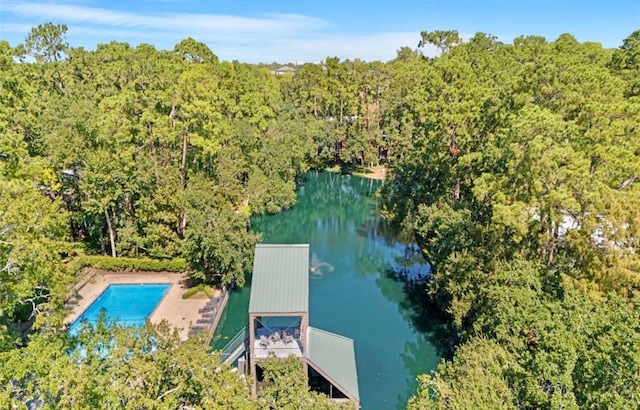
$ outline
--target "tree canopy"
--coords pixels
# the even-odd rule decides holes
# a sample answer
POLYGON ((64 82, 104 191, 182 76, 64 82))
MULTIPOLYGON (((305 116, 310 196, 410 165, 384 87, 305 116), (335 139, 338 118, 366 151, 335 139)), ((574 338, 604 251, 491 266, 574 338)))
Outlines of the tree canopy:
POLYGON ((392 162, 389 181, 382 190, 386 216, 398 229, 410 229, 433 268, 426 289, 435 305, 448 314, 459 345, 453 360, 442 363, 434 375, 423 375, 419 391, 409 408, 636 408, 639 396, 635 381, 640 373, 640 354, 634 341, 640 337, 638 300, 640 288, 638 186, 640 135, 635 125, 639 106, 635 94, 634 32, 618 51, 607 50, 595 43, 580 43, 568 33, 551 42, 539 37, 521 37, 506 45, 483 33, 463 42, 452 32, 423 32, 421 45, 434 44, 443 52, 436 58, 414 59, 403 53, 402 65, 418 64, 426 74, 419 84, 420 98, 406 102, 402 113, 409 118, 412 141, 401 160, 392 162))
POLYGON ((385 218, 392 227, 411 233, 433 269, 425 290, 434 305, 447 315, 457 350, 434 374, 420 377, 420 388, 408 408, 637 408, 640 376, 640 183, 639 31, 631 34, 616 51, 564 34, 552 41, 537 36, 517 37, 509 45, 484 32, 465 40, 456 30, 417 32, 418 49, 402 47, 394 60, 385 63, 327 57, 322 63, 297 66, 293 76, 274 76, 266 66, 222 61, 206 45, 188 37, 170 50, 113 41, 90 51, 66 43, 66 25, 48 23, 34 28, 20 46, 0 41, 0 402, 5 407, 31 402, 50 407, 252 408, 257 407, 325 408, 329 403, 307 391, 296 361, 266 364, 265 375, 272 384, 255 402, 242 381, 226 367, 216 366, 196 340, 180 345, 165 327, 86 331, 74 340, 61 331, 62 306, 76 277, 69 260, 78 252, 161 259, 184 257, 194 280, 218 284, 243 284, 259 236, 250 230, 251 215, 278 212, 294 205, 296 184, 308 169, 337 165, 347 169, 385 165, 389 176, 381 192, 385 218), (425 57, 420 50, 427 45, 439 49, 438 57, 425 57), (23 329, 33 323, 38 330, 28 338, 23 329), (106 358, 99 350, 110 345, 106 358))

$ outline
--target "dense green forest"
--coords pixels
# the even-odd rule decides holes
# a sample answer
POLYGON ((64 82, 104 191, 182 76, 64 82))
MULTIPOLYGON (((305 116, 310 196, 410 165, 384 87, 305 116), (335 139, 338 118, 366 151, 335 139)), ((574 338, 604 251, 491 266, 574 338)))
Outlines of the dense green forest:
POLYGON ((383 192, 388 220, 411 229, 434 271, 427 289, 435 304, 448 314, 459 344, 453 361, 440 364, 435 375, 422 377, 420 391, 410 404, 411 409, 584 408, 636 408, 640 402, 640 259, 637 253, 640 243, 640 132, 640 103, 637 86, 640 31, 631 35, 619 50, 606 50, 596 43, 578 43, 571 35, 563 35, 550 44, 540 37, 519 37, 510 45, 499 44, 494 37, 479 34, 463 44, 455 32, 423 33, 423 42, 439 46, 444 53, 437 59, 414 58, 412 69, 403 72, 412 77, 406 105, 400 110, 412 126, 411 143, 402 160, 392 163, 392 177, 383 192))
POLYGON ((189 405, 204 408, 324 408, 331 404, 305 391, 304 375, 293 362, 266 372, 275 383, 255 401, 238 375, 218 363, 196 339, 181 345, 169 328, 150 326, 136 333, 126 329, 87 331, 72 339, 62 329, 63 305, 78 272, 75 260, 86 253, 151 259, 168 262, 184 259, 195 281, 242 284, 258 236, 249 230, 250 215, 278 212, 293 205, 298 178, 309 169, 337 165, 347 169, 384 164, 390 171, 380 197, 390 226, 413 234, 434 272, 424 291, 449 320, 456 356, 442 363, 434 375, 424 375, 409 408, 636 408, 640 398, 640 260, 637 253, 640 239, 640 58, 640 32, 633 33, 618 50, 610 50, 563 35, 551 43, 540 37, 521 37, 506 45, 482 32, 464 42, 455 31, 422 32, 419 49, 404 48, 388 63, 327 59, 323 63, 301 65, 292 76, 274 76, 268 67, 220 61, 207 45, 185 38, 170 51, 113 42, 89 51, 66 44, 64 24, 36 26, 20 46, 0 41, 0 406, 11 408, 34 400, 47 408, 176 408, 189 405), (440 56, 428 59, 419 51, 426 44, 440 48, 440 56), (100 348, 116 339, 116 346, 106 358, 100 348), (23 338, 24 325, 33 323, 34 334, 23 338))

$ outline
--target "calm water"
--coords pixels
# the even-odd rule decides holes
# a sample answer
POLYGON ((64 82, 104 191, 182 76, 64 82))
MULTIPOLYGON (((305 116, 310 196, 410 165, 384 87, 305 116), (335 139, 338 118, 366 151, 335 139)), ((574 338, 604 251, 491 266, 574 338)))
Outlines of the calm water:
POLYGON ((121 324, 129 326, 142 326, 169 289, 170 284, 142 284, 120 285, 116 284, 108 287, 83 313, 72 325, 69 330, 70 334, 76 335, 80 328, 82 322, 85 320, 92 324, 95 324, 102 310, 106 311, 107 319, 110 321, 116 320, 121 324))
MULTIPOLYGON (((434 370, 441 358, 433 342, 434 337, 419 313, 414 310, 401 283, 388 272, 402 270, 413 274, 428 273, 428 265, 416 263, 416 249, 414 244, 403 244, 384 236, 375 194, 380 182, 346 175, 310 173, 299 190, 297 202, 293 208, 279 214, 256 218, 253 222, 254 229, 263 233, 263 243, 310 243, 310 325, 355 339, 361 405, 364 410, 404 408, 407 400, 416 390, 416 375, 434 370)), ((224 347, 226 340, 247 324, 248 289, 232 294, 213 343, 216 348, 224 347)))

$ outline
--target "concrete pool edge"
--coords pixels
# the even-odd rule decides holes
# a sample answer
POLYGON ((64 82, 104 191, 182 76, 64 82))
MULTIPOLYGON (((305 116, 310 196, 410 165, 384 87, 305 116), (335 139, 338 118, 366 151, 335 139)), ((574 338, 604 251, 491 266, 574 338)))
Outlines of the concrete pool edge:
MULTIPOLYGON (((176 285, 172 282, 164 293, 162 297, 148 316, 145 322, 150 321, 158 309, 165 300, 171 289, 176 285)), ((167 283, 156 283, 153 285, 160 285, 165 284, 167 283)), ((147 285, 147 283, 145 283, 141 285, 147 285)))
POLYGON ((208 300, 194 298, 182 299, 182 293, 187 290, 185 283, 188 278, 184 273, 162 272, 132 272, 128 271, 114 272, 96 270, 92 279, 88 281, 77 291, 78 295, 76 303, 72 305, 69 313, 64 321, 65 326, 69 326, 78 319, 87 308, 112 284, 167 284, 171 285, 169 289, 148 318, 152 323, 159 323, 164 319, 173 327, 179 330, 180 340, 187 340, 189 333, 189 328, 196 323, 201 316, 200 309, 204 308, 208 300))
POLYGON ((65 318, 65 325, 67 330, 71 329, 84 315, 109 289, 115 286, 154 286, 167 285, 166 290, 163 291, 163 295, 154 307, 147 317, 145 321, 149 320, 158 307, 163 301, 170 290, 175 284, 164 282, 154 282, 156 283, 148 282, 150 283, 145 282, 143 283, 112 283, 105 287, 102 292, 97 295, 93 301, 86 306, 79 314, 75 319, 67 324, 65 318))

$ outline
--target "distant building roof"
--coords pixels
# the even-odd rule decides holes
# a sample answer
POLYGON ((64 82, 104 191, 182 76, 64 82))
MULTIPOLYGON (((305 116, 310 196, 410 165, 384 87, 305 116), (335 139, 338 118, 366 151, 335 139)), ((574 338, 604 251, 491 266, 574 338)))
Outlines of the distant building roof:
POLYGON ((255 252, 249 309, 249 313, 285 313, 308 312, 309 304, 309 244, 282 245, 260 244, 255 247, 255 252))
POLYGON ((358 380, 353 340, 345 337, 312 327, 308 327, 308 343, 307 358, 311 364, 319 370, 327 375, 335 385, 345 393, 349 394, 359 402, 360 400, 359 395, 358 380))
POLYGON ((277 75, 290 74, 294 74, 296 71, 297 70, 293 68, 288 66, 282 66, 272 71, 273 74, 277 75))

